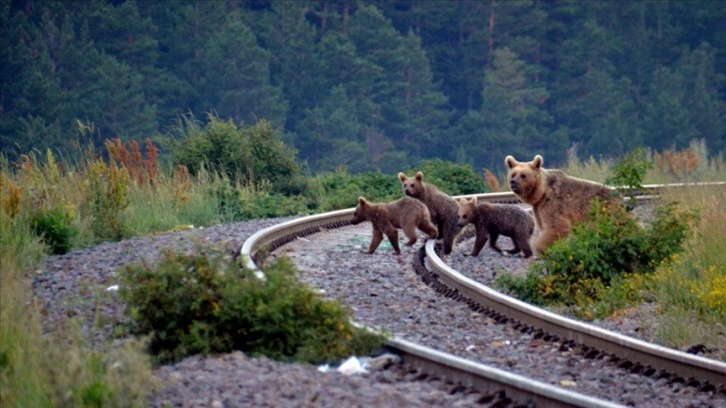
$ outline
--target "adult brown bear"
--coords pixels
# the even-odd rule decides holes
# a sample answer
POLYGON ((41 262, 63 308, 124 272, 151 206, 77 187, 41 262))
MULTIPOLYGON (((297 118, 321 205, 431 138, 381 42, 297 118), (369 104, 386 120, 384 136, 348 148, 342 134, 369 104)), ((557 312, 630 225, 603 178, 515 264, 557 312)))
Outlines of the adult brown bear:
POLYGON ((508 169, 508 179, 511 190, 524 202, 531 205, 538 230, 538 236, 532 246, 536 255, 541 255, 556 241, 569 235, 574 225, 584 220, 587 215, 593 200, 598 199, 604 202, 610 202, 614 203, 618 201, 613 190, 602 184, 570 176, 561 170, 543 169, 543 157, 537 154, 531 162, 519 162, 511 156, 505 157, 505 164, 508 169))

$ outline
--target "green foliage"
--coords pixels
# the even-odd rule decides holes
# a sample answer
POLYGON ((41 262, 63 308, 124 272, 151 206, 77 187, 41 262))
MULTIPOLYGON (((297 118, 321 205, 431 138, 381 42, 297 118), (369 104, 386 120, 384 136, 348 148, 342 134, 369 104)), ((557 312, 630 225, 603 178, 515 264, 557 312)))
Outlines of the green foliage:
POLYGON ((629 199, 626 204, 628 209, 634 208, 634 199, 637 192, 642 190, 642 183, 648 172, 654 168, 653 163, 648 160, 642 148, 637 148, 628 154, 615 165, 612 170, 613 175, 606 179, 605 183, 616 187, 618 191, 629 199))
POLYGON ((96 160, 90 164, 87 170, 89 202, 89 208, 92 220, 91 227, 95 236, 102 240, 119 240, 127 234, 122 220, 122 213, 129 203, 128 199, 129 177, 128 171, 123 167, 119 167, 114 163, 107 165, 101 160, 96 160))
POLYGON ((307 199, 301 196, 291 196, 263 191, 254 191, 232 187, 227 180, 221 180, 214 183, 208 190, 209 194, 217 206, 222 222, 228 223, 254 219, 280 217, 303 214, 308 212, 307 199))
POLYGON ((137 333, 153 333, 151 350, 160 362, 171 362, 196 353, 228 352, 232 350, 241 350, 254 355, 266 355, 274 359, 317 362, 340 359, 352 354, 368 353, 382 344, 383 338, 359 331, 350 322, 350 311, 338 302, 320 300, 314 291, 297 280, 290 260, 282 259, 265 269, 266 280, 257 279, 252 271, 243 269, 220 249, 198 247, 194 254, 179 254, 167 249, 161 262, 155 266, 145 263, 129 266, 119 272, 123 282, 120 294, 129 306, 127 310, 134 323, 133 331, 137 333))
POLYGON ((404 172, 410 177, 417 171, 422 171, 424 174, 424 181, 435 185, 442 191, 452 195, 477 194, 487 192, 488 188, 485 184, 483 176, 478 176, 474 171, 472 167, 468 165, 462 165, 444 161, 440 159, 435 159, 422 162, 418 167, 404 172))
POLYGON ((254 185, 269 181, 274 192, 289 195, 301 194, 306 188, 306 180, 302 172, 302 167, 295 161, 295 151, 284 144, 280 138, 280 134, 268 121, 260 120, 255 125, 238 127, 232 120, 224 121, 210 114, 208 124, 202 129, 193 117, 184 118, 179 127, 179 131, 185 133, 184 139, 179 141, 174 150, 174 161, 187 167, 192 175, 196 175, 204 166, 211 172, 224 175, 235 183, 246 185, 254 185))
POLYGON ((576 226, 568 237, 560 240, 547 250, 541 263, 533 264, 525 278, 507 277, 499 280, 497 284, 508 289, 524 300, 538 304, 550 304, 579 305, 585 307, 593 302, 604 300, 607 293, 606 289, 615 286, 613 282, 630 275, 651 275, 660 264, 681 251, 697 215, 694 211, 678 211, 677 204, 671 203, 655 208, 652 221, 645 227, 641 226, 636 218, 622 207, 612 207, 595 202, 586 222, 576 226))
POLYGON ((78 228, 73 223, 72 214, 66 208, 58 207, 45 212, 36 214, 31 222, 34 231, 50 248, 52 254, 64 254, 70 251, 73 245, 72 240, 78 233, 78 228))
POLYGON ((372 201, 379 202, 386 202, 395 200, 402 196, 400 182, 395 175, 388 175, 377 171, 355 174, 351 174, 345 169, 330 173, 321 173, 315 177, 315 182, 323 187, 324 196, 320 205, 320 211, 327 211, 355 207, 358 197, 363 196, 372 201))

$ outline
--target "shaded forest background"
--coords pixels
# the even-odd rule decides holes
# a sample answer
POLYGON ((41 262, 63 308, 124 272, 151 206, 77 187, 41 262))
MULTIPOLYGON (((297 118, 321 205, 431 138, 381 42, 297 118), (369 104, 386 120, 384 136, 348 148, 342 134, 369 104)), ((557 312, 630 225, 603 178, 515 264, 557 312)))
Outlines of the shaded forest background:
POLYGON ((524 160, 541 153, 550 164, 564 162, 569 147, 576 146, 579 156, 616 157, 643 146, 656 150, 686 148, 691 140, 704 139, 711 154, 724 154, 726 139, 726 1, 555 1, 535 0, 419 1, 349 0, 283 1, 266 0, 234 1, 118 1, 0 0, 0 77, 0 152, 11 157, 45 147, 69 154, 77 141, 103 147, 104 140, 117 137, 124 141, 151 139, 167 147, 186 138, 189 119, 205 123, 213 117, 249 124, 265 119, 279 131, 284 142, 298 151, 298 158, 315 172, 344 167, 353 172, 378 170, 391 174, 431 158, 499 170, 507 153, 524 160))

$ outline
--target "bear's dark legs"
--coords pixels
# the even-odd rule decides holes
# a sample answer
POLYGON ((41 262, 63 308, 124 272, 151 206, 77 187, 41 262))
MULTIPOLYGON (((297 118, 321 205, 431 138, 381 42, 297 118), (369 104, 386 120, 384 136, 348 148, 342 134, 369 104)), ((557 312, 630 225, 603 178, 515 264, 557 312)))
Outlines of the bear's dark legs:
POLYGON ((394 227, 391 226, 386 232, 386 234, 392 247, 393 247, 394 251, 397 255, 401 253, 400 249, 399 244, 398 230, 394 227))
POLYGON ((490 245, 490 247, 499 253, 502 253, 501 249, 496 245, 499 236, 499 232, 493 231, 489 233, 490 245))
POLYGON ((478 256, 481 250, 482 250, 488 239, 486 231, 477 231, 476 238, 473 250, 470 254, 470 256, 478 256))
POLYGON ((418 237, 416 233, 416 226, 412 224, 408 225, 403 228, 404 233, 408 239, 408 240, 405 245, 407 246, 411 246, 415 244, 417 240, 418 237))
POLYGON ((374 253, 382 241, 383 237, 383 235, 382 231, 375 227, 373 227, 372 233, 372 237, 371 242, 368 249, 366 253, 370 254, 374 253))

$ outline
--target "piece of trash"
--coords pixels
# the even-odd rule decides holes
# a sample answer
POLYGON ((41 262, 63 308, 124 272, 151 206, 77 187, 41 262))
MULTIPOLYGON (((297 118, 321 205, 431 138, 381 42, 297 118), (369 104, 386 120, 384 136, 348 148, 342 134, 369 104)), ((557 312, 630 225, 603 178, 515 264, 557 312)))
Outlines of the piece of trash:
POLYGON ((327 364, 320 366, 316 369, 320 372, 322 372, 324 373, 329 371, 329 365, 327 364))
POLYGON ((562 386, 567 387, 574 387, 578 384, 576 382, 569 380, 561 380, 560 383, 562 386))
POLYGON ((466 351, 471 351, 476 349, 476 346, 474 345, 470 345, 466 347, 466 351))
POLYGON ((107 292, 114 291, 118 291, 119 287, 119 285, 112 285, 107 288, 106 289, 107 292))
POLYGON ((338 371, 345 375, 351 375, 361 373, 366 373, 367 371, 363 366, 358 358, 354 356, 349 358, 338 367, 338 371))

